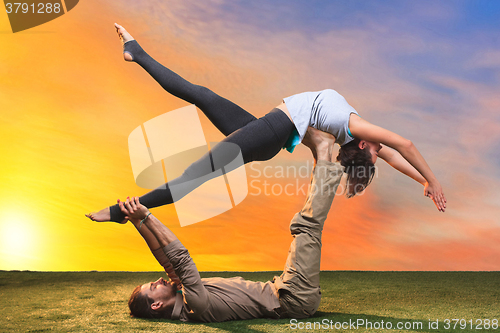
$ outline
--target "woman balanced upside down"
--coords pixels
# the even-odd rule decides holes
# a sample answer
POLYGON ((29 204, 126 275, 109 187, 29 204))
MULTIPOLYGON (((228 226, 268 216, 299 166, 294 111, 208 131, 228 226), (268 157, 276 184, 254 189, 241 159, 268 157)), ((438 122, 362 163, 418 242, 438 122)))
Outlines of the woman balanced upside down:
MULTIPOLYGON (((234 103, 216 94, 205 87, 190 83, 150 57, 123 27, 115 23, 116 30, 123 43, 125 60, 138 63, 169 93, 197 106, 226 137, 222 142, 234 143, 239 147, 245 164, 254 161, 271 160, 282 148, 292 152, 295 146, 302 142, 309 126, 331 134, 341 147, 337 159, 345 168, 347 176, 347 197, 351 197, 363 191, 371 181, 375 172, 374 164, 379 156, 396 169, 424 185, 424 195, 431 198, 439 211, 444 212, 446 207, 446 200, 440 184, 424 159, 412 142, 390 131, 370 123, 359 116, 340 94, 331 89, 315 92, 305 92, 285 98, 283 102, 263 117, 258 119, 234 103)), ((187 168, 181 176, 154 190, 140 197, 140 203, 149 208, 156 207, 174 202, 169 187, 185 183, 211 173, 213 169, 204 167, 211 154, 207 154, 187 168)), ((117 204, 86 215, 92 220, 101 222, 106 221, 123 222, 125 217, 117 204)), ((222 151, 227 145, 216 145, 210 153, 224 158, 212 162, 215 170, 225 166, 235 158, 234 154, 222 151)))

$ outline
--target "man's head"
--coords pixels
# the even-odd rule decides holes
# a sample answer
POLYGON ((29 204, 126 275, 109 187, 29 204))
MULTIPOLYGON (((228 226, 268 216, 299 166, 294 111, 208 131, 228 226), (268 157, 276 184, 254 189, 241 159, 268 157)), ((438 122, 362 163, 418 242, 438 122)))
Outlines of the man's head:
POLYGON ((128 303, 131 315, 135 317, 146 318, 170 318, 175 303, 177 287, 175 283, 171 282, 167 282, 162 278, 160 278, 156 281, 137 286, 132 293, 128 303))

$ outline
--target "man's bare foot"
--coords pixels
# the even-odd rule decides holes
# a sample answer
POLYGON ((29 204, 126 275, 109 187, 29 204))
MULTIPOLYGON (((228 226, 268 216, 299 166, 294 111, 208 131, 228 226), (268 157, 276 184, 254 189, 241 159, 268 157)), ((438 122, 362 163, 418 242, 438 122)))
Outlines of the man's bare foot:
MULTIPOLYGON (((97 212, 90 213, 84 215, 93 221, 100 222, 110 222, 110 209, 111 208, 107 207, 97 212)), ((124 224, 129 220, 125 219, 122 221, 118 223, 123 224, 124 224)))
MULTIPOLYGON (((124 44, 134 39, 126 30, 126 29, 120 25, 116 23, 114 24, 119 37, 121 40, 123 45, 124 44)), ((133 59, 132 55, 128 52, 124 52, 123 54, 126 61, 133 61, 133 59)))
POLYGON ((305 145, 310 148, 313 154, 315 160, 325 160, 332 161, 333 146, 336 140, 336 139, 332 134, 318 130, 312 127, 308 127, 307 131, 302 142, 305 145))

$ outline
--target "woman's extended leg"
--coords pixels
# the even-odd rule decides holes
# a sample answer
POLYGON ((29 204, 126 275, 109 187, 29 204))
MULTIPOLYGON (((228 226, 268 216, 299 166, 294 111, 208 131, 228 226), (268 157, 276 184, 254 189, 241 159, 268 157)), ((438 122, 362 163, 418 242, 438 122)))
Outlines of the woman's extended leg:
MULTIPOLYGON (((186 195, 204 182, 216 176, 213 171, 223 168, 226 173, 232 171, 228 166, 237 156, 241 152, 244 164, 254 161, 268 160, 276 155, 282 148, 294 128, 293 124, 281 110, 276 109, 263 117, 250 123, 228 136, 200 159, 189 166, 181 176, 140 197, 140 202, 148 208, 152 208, 172 203, 186 195)), ((124 216, 118 205, 109 207, 109 220, 119 222, 123 220, 124 216)))
MULTIPOLYGON (((215 121, 219 124, 218 128, 225 134, 229 134, 223 142, 235 144, 239 149, 229 149, 224 144, 216 145, 210 152, 194 163, 179 177, 141 197, 140 202, 147 207, 151 208, 171 203, 188 193, 201 184, 195 184, 191 181, 207 175, 233 161, 240 150, 245 164, 252 161, 271 159, 280 151, 295 127, 284 112, 277 109, 258 120, 254 117, 233 103, 224 99, 205 88, 193 85, 159 64, 150 57, 133 41, 127 41, 125 45, 125 59, 140 59, 141 64, 167 91, 188 101, 197 103, 197 92, 205 96, 199 103, 207 116, 211 115, 215 121), (177 195, 173 196, 170 188, 175 185, 181 191, 176 191, 177 195), (136 45, 132 48, 139 47, 128 54, 127 45, 136 45), (224 112, 217 112, 218 107, 223 109, 226 105, 224 112), (226 114, 231 121, 226 123, 226 114), (178 89, 177 84, 183 88, 178 89), (236 125, 231 123, 236 121, 236 125)), ((120 222, 125 218, 117 204, 95 213, 87 214, 90 219, 97 221, 111 221, 120 222)), ((225 172, 232 171, 226 169, 225 172)))
POLYGON ((117 31, 119 35, 124 43, 124 56, 126 60, 136 62, 148 72, 167 92, 188 102, 194 104, 201 109, 213 124, 226 136, 256 119, 255 117, 234 103, 216 94, 209 89, 205 87, 193 84, 159 63, 146 53, 132 36, 122 27, 116 24, 117 31))
MULTIPOLYGON (((216 176, 213 171, 223 168, 225 172, 231 172, 226 166, 236 158, 240 150, 245 164, 249 162, 267 160, 275 156, 283 146, 295 127, 286 115, 280 110, 276 109, 265 116, 250 123, 228 136, 208 153, 188 167, 181 176, 144 195, 140 197, 140 202, 148 208, 152 208, 172 203, 179 199, 210 178, 204 177, 208 175, 216 176), (192 181, 198 180, 203 177, 203 182, 192 181), (175 187, 174 195, 170 189, 175 187), (225 143, 233 144, 228 147, 225 143)), ((97 221, 109 221, 122 222, 125 217, 117 204, 94 213, 86 215, 91 219, 97 221)))

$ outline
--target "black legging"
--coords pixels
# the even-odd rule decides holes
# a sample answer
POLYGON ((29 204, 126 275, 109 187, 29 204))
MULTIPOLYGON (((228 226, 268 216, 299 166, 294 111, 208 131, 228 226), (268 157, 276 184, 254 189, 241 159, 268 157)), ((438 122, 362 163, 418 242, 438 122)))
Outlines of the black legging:
MULTIPOLYGON (((281 149, 294 129, 294 125, 283 111, 276 108, 263 117, 258 119, 234 103, 216 94, 207 88, 189 82, 156 61, 145 52, 134 39, 124 44, 124 51, 132 56, 133 60, 143 67, 164 89, 173 95, 195 105, 202 110, 208 118, 226 137, 222 142, 234 143, 240 148, 244 163, 267 160, 275 156, 281 149)), ((188 167, 181 176, 154 190, 140 197, 140 202, 148 208, 156 207, 174 202, 169 186, 188 184, 186 189, 182 191, 185 195, 201 184, 192 185, 190 181, 212 173, 215 170, 220 169, 235 159, 237 152, 222 145, 218 144, 208 153, 188 167), (210 156, 217 156, 213 160, 210 156)), ((125 218, 118 205, 110 206, 111 221, 120 222, 125 218)), ((179 199, 177 194, 175 200, 179 199)), ((225 172, 232 171, 226 169, 225 172)))

